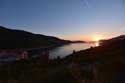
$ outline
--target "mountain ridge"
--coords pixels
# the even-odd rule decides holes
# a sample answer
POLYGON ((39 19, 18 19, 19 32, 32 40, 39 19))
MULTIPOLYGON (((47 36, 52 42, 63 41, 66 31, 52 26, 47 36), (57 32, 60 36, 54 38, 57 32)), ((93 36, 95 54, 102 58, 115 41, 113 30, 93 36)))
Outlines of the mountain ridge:
POLYGON ((1 49, 5 49, 20 48, 31 48, 40 47, 53 46, 57 46, 66 44, 71 43, 75 42, 73 41, 61 39, 53 36, 48 36, 41 34, 35 34, 27 31, 21 30, 11 29, 1 26, 0 27, 0 47, 1 49))

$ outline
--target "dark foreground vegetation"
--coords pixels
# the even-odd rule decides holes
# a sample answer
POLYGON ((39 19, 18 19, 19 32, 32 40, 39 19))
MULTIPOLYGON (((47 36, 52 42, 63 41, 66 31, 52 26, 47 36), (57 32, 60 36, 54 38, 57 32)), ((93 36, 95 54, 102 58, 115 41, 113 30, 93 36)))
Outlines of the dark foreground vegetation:
POLYGON ((125 83, 125 36, 121 36, 123 37, 112 41, 111 40, 113 39, 105 41, 106 42, 98 47, 92 47, 89 49, 74 53, 68 56, 63 59, 58 58, 58 59, 46 61, 41 61, 40 59, 24 60, 17 61, 13 62, 5 63, 0 63, 0 83, 125 83), (110 43, 107 42, 111 41, 110 42, 110 43))
POLYGON ((123 35, 109 40, 101 41, 101 45, 98 47, 94 47, 94 48, 92 47, 89 49, 75 53, 67 57, 66 60, 70 62, 74 62, 78 64, 82 64, 79 66, 83 66, 81 65, 87 63, 90 64, 94 65, 90 67, 93 67, 91 68, 92 70, 91 74, 93 74, 93 82, 88 82, 91 83, 125 83, 125 36, 123 35))

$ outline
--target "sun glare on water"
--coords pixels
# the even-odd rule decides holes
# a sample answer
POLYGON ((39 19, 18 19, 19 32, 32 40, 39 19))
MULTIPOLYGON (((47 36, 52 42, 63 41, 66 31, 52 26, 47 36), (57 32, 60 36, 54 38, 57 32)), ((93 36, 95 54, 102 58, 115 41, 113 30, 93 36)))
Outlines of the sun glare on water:
POLYGON ((94 42, 95 40, 95 46, 99 46, 99 40, 100 40, 104 39, 100 36, 94 36, 93 39, 94 42))

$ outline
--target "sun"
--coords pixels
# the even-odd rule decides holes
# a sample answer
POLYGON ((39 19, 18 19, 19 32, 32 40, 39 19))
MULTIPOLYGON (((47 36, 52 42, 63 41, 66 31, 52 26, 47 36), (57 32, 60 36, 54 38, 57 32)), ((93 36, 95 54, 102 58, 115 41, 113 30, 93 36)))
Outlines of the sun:
POLYGON ((102 39, 104 39, 100 36, 94 36, 93 39, 93 41, 97 42, 102 39))
POLYGON ((92 38, 92 42, 93 40, 95 42, 95 46, 99 46, 100 42, 99 44, 99 41, 104 39, 104 36, 100 35, 102 36, 98 35, 94 35, 92 38))

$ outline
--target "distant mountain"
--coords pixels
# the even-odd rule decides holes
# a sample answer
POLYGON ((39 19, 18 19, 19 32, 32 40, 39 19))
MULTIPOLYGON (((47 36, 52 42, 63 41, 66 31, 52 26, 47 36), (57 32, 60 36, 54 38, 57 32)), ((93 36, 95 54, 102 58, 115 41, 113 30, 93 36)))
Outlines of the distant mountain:
POLYGON ((64 45, 62 44, 72 43, 71 41, 67 40, 60 39, 56 37, 43 35, 39 34, 36 34, 22 30, 17 30, 11 29, 5 28, 7 27, 0 26, 0 49, 5 49, 20 48, 29 48, 40 47, 53 46, 64 45))
POLYGON ((85 43, 87 42, 83 41, 77 40, 79 41, 70 41, 73 43, 85 43))

